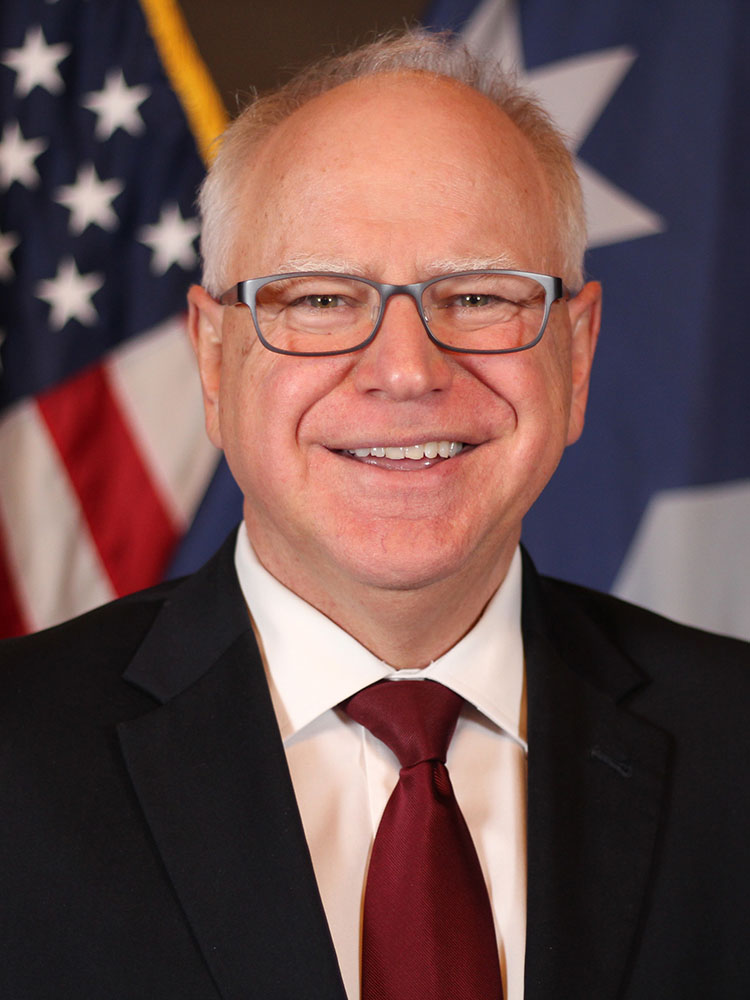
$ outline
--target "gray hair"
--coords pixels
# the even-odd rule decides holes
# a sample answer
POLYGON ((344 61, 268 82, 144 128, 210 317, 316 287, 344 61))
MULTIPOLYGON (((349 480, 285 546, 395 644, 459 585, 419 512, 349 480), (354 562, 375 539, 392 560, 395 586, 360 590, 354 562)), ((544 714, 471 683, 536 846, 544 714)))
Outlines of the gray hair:
POLYGON ((541 106, 496 62, 475 56, 448 33, 435 34, 423 29, 413 29, 385 35, 372 43, 313 64, 276 91, 254 98, 218 139, 218 153, 200 190, 198 199, 202 222, 201 247, 204 285, 213 296, 222 293, 228 282, 228 265, 235 222, 239 215, 242 177, 255 149, 271 130, 308 101, 344 83, 367 76, 413 70, 448 78, 470 87, 492 100, 528 139, 546 173, 555 204, 560 245, 566 263, 564 279, 569 287, 578 288, 582 282, 582 264, 586 241, 585 217, 579 180, 562 135, 541 106))

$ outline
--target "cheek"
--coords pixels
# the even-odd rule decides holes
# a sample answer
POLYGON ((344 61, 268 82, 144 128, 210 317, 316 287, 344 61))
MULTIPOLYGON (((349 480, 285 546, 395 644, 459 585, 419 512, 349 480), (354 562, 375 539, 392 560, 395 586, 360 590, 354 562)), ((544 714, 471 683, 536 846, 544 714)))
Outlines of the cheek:
POLYGON ((220 393, 220 418, 223 443, 230 464, 247 466, 277 458, 275 465, 293 468, 303 457, 300 450, 300 431, 309 413, 338 386, 349 363, 336 358, 328 359, 294 358, 269 352, 259 344, 238 339, 225 354, 220 393))
POLYGON ((529 421, 546 426, 551 432, 559 425, 566 424, 570 405, 571 389, 570 360, 565 351, 555 348, 542 351, 538 346, 526 352, 502 356, 479 356, 471 361, 471 374, 490 389, 497 400, 503 402, 512 412, 518 430, 524 431, 524 424, 529 421))
POLYGON ((254 342, 242 331, 233 331, 231 338, 225 335, 219 398, 219 418, 223 450, 232 473, 244 492, 251 490, 260 470, 267 466, 269 454, 275 449, 269 438, 269 430, 279 425, 279 419, 272 414, 274 404, 273 373, 261 345, 254 342))
POLYGON ((503 401, 509 415, 510 434, 501 434, 493 453, 495 485, 499 496, 516 495, 519 516, 523 516, 551 477, 560 460, 567 441, 571 393, 569 363, 564 350, 554 349, 536 353, 534 348, 528 352, 483 359, 475 369, 476 376, 492 387, 496 397, 503 401))
POLYGON ((237 338, 228 345, 225 338, 225 347, 223 355, 219 401, 219 408, 222 434, 225 450, 230 449, 237 438, 250 432, 255 413, 255 405, 262 382, 261 374, 255 352, 248 349, 244 341, 237 338))
POLYGON ((536 379, 531 378, 540 405, 547 410, 549 420, 552 427, 558 426, 562 432, 566 433, 572 393, 572 369, 569 331, 565 329, 553 327, 545 333, 545 337, 539 347, 543 348, 535 358, 533 348, 530 352, 530 363, 538 365, 536 379))

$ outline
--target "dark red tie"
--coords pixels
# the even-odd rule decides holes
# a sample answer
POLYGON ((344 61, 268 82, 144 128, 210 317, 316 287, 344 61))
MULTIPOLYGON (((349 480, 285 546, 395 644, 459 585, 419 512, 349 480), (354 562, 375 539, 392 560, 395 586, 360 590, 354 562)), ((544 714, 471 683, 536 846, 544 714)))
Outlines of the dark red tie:
POLYGON ((362 950, 362 1000, 501 1000, 502 986, 492 913, 485 883, 471 837, 456 800, 444 761, 462 703, 461 697, 439 683, 426 681, 383 681, 366 688, 343 704, 346 711, 392 750, 401 763, 399 780, 385 808, 372 849, 365 892, 362 950))

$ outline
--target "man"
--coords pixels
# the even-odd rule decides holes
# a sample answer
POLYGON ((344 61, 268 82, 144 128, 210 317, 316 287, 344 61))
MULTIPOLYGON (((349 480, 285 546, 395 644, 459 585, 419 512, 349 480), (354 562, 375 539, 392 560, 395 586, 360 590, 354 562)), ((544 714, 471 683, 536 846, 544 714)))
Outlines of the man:
MULTIPOLYGON (((500 970, 494 997, 747 997, 750 986, 746 763, 747 646, 680 627, 596 593, 539 578, 518 549, 522 518, 581 431, 600 314, 600 286, 581 282, 582 210, 571 161, 545 116, 504 80, 439 39, 409 34, 332 61, 249 109, 228 132, 203 193, 205 288, 190 289, 190 328, 202 380, 208 434, 224 451, 245 497, 244 524, 213 561, 193 577, 140 594, 3 650, 2 990, 8 997, 357 997, 376 918, 360 919, 377 865, 374 839, 400 767, 393 752, 357 720, 356 693, 397 674, 399 682, 373 689, 453 690, 464 699, 446 759, 469 830, 493 929, 493 957, 466 963, 500 970)), ((414 956, 394 953, 390 996, 471 996, 449 974, 436 986, 398 973, 414 956)), ((405 833, 385 853, 413 852, 415 870, 396 884, 396 899, 406 900, 423 861, 417 838, 405 833)), ((443 913, 441 947, 470 951, 463 911, 443 913)), ((422 918, 403 903, 379 915, 405 932, 422 918)), ((438 859, 448 881, 451 852, 438 859)))

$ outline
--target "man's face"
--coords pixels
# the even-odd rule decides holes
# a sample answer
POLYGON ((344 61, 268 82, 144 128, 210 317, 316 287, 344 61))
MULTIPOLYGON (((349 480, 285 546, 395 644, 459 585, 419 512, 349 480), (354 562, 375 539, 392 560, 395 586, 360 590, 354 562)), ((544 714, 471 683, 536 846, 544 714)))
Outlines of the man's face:
MULTIPOLYGON (((360 352, 332 358, 298 358, 271 354, 258 340, 246 307, 219 307, 197 288, 191 294, 191 324, 201 363, 209 433, 225 454, 245 497, 245 518, 250 539, 265 566, 295 591, 322 607, 322 593, 356 601, 370 587, 411 591, 443 581, 501 580, 519 536, 522 518, 553 472, 564 448, 580 434, 598 317, 598 287, 590 284, 573 302, 556 304, 542 341, 531 350, 503 357, 447 354, 428 340, 413 302, 402 295, 391 300, 376 340, 360 352), (433 462, 352 457, 354 449, 409 446, 446 441, 465 445, 458 456, 433 462)), ((560 274, 563 268, 546 180, 526 140, 495 106, 466 87, 410 72, 345 84, 302 107, 271 134, 248 169, 228 282, 293 270, 337 270, 391 283, 410 283, 452 270, 497 266, 560 274)))

